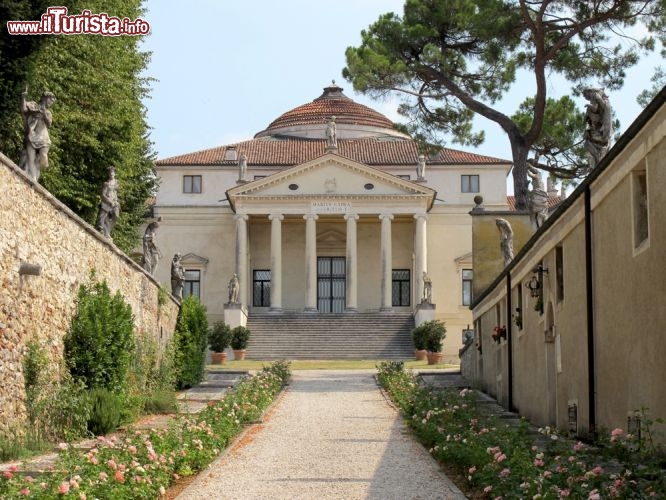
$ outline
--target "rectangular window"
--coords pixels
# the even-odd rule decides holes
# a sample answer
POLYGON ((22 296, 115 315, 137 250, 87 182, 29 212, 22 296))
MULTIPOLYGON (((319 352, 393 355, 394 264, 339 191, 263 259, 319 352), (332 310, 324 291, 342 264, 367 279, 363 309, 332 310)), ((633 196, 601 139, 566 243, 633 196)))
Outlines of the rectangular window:
POLYGON ((183 193, 202 193, 202 175, 184 175, 183 178, 183 193))
POLYGON ((467 306, 471 305, 472 299, 473 270, 469 269, 462 269, 462 305, 467 306))
POLYGON ((633 200, 634 222, 634 247, 637 248, 649 239, 647 179, 645 170, 634 171, 633 178, 633 200))
POLYGON ((201 283, 200 272, 199 270, 185 270, 185 276, 183 294, 184 298, 188 296, 192 295, 200 299, 200 287, 201 283))
POLYGON ((464 193, 479 193, 479 175, 461 175, 461 191, 464 193))
POLYGON ((516 287, 517 291, 517 305, 515 309, 515 314, 514 319, 515 323, 519 330, 522 330, 523 326, 523 317, 522 313, 523 309, 523 293, 522 284, 520 284, 516 287))
POLYGON ((560 301, 564 300, 564 279, 563 256, 563 246, 556 246, 556 288, 557 300, 560 301))
POLYGON ((411 178, 409 174, 404 174, 406 175, 401 174, 396 176, 400 178, 401 179, 406 180, 410 180, 411 178))
POLYGON ((253 270, 253 305, 256 307, 269 307, 270 305, 271 272, 270 270, 253 270))
POLYGON ((406 269, 392 270, 392 306, 410 306, 410 270, 406 269))

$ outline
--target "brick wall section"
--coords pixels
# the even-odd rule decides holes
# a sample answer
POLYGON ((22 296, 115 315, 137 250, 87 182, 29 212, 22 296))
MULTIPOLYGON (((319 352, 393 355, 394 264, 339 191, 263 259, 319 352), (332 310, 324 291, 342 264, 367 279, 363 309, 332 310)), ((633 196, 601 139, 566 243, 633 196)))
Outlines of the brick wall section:
POLYGON ((54 374, 62 359, 63 339, 76 308, 76 298, 80 284, 87 282, 91 269, 95 270, 98 281, 105 280, 113 293, 119 290, 131 307, 135 318, 135 330, 154 336, 163 347, 172 337, 179 305, 172 298, 160 306, 158 302, 159 284, 131 259, 39 185, 31 180, 12 162, 0 152, 0 381, 0 432, 16 427, 25 419, 25 398, 22 360, 29 342, 35 340, 48 351, 54 374), (22 262, 41 266, 41 275, 19 275, 19 269, 22 262))

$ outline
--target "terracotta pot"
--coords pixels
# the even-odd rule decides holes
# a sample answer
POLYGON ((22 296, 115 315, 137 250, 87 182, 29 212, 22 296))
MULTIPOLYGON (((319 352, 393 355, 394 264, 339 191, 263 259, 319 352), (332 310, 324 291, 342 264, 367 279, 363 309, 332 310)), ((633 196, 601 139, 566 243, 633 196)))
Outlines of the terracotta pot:
POLYGON ((427 350, 415 350, 415 358, 417 361, 421 361, 426 359, 427 357, 427 350))
POLYGON ((429 352, 427 353, 428 365, 432 365, 441 363, 443 358, 443 353, 441 352, 429 352))
POLYGON ((234 359, 237 360, 241 360, 245 359, 246 350, 244 349, 240 350, 233 350, 234 354, 234 359))
POLYGON ((226 360, 227 356, 227 352, 212 352, 211 355, 212 360, 212 364, 223 364, 226 360))

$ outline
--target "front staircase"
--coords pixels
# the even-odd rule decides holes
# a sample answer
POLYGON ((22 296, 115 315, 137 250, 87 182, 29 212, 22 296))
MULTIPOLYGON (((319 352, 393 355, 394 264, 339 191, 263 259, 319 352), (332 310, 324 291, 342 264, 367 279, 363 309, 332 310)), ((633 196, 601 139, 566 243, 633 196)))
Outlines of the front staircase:
POLYGON ((261 360, 292 359, 379 359, 403 360, 413 358, 414 350, 410 333, 414 326, 414 320, 411 313, 364 313, 328 314, 283 312, 281 313, 253 313, 248 317, 247 326, 251 332, 248 348, 247 358, 261 360))

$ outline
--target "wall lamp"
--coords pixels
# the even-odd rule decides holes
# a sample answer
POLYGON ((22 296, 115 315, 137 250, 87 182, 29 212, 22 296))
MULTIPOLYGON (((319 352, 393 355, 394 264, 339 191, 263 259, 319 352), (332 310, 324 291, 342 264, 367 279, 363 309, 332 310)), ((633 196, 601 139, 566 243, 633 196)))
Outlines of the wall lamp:
POLYGON ((542 296, 543 284, 543 273, 548 274, 548 269, 543 267, 540 263, 532 272, 534 273, 532 277, 526 286, 530 291, 530 296, 533 298, 537 298, 542 296))

